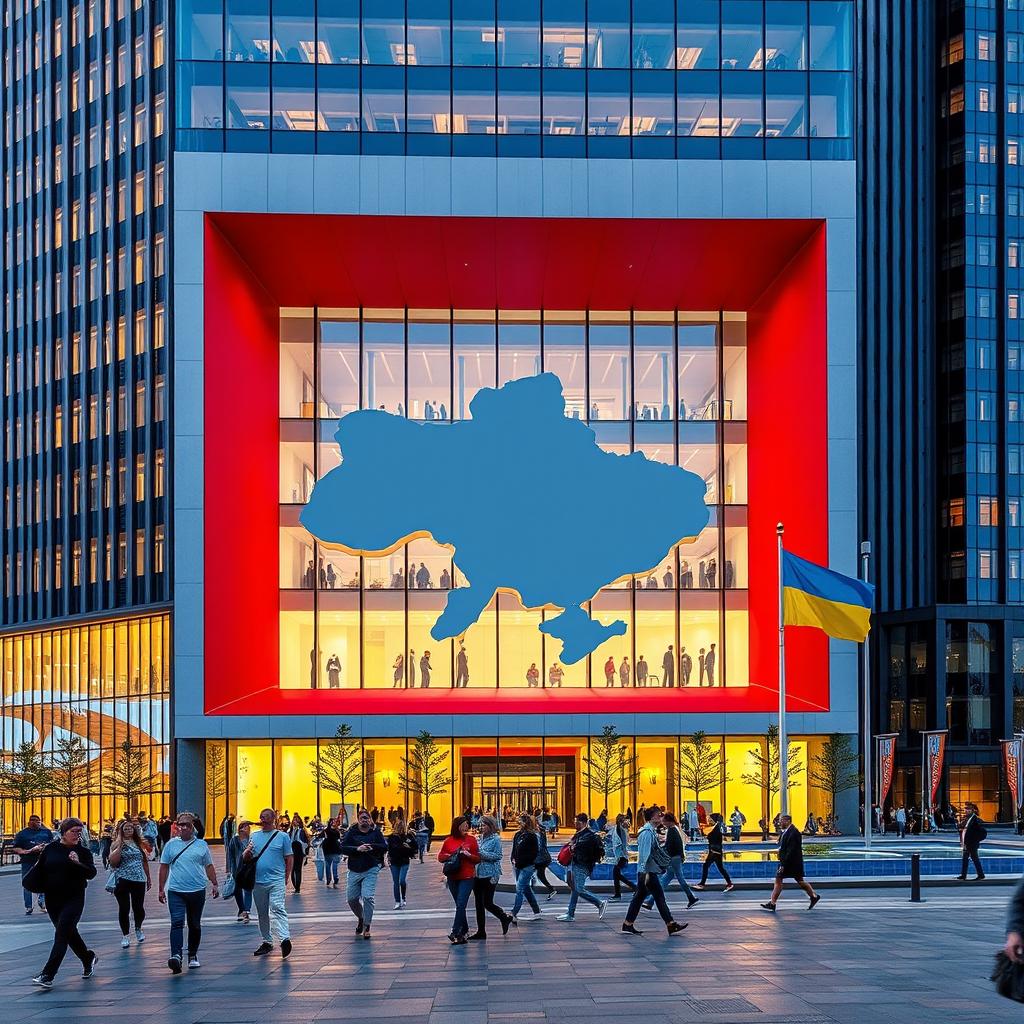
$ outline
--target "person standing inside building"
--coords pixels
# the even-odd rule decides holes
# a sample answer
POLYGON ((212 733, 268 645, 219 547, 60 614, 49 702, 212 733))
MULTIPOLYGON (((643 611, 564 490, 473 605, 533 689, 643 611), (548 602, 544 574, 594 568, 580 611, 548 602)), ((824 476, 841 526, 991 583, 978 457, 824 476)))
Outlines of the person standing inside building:
POLYGON ((476 864, 480 861, 478 842, 470 831, 470 823, 463 815, 453 820, 451 831, 438 853, 438 861, 445 865, 444 872, 447 886, 455 903, 455 912, 451 931, 448 937, 452 944, 465 944, 468 940, 468 920, 466 910, 472 890, 476 864))
POLYGON ((628 658, 624 656, 619 668, 620 687, 627 687, 630 685, 631 677, 631 673, 628 658))
POLYGON ((715 684, 714 679, 714 673, 716 661, 716 644, 711 642, 705 660, 704 668, 708 681, 708 686, 712 688, 715 684))
MULTIPOLYGON (((20 870, 22 880, 37 861, 44 848, 53 840, 53 832, 43 826, 41 816, 34 814, 29 817, 28 826, 17 833, 12 842, 11 852, 20 857, 20 870)), ((23 896, 26 916, 33 914, 33 893, 23 887, 23 896)), ((44 895, 39 892, 37 899, 40 910, 46 911, 44 895)))
POLYGON ((327 662, 326 666, 329 682, 329 688, 334 689, 340 688, 340 679, 342 668, 342 664, 337 654, 333 653, 327 662))
POLYGON ((698 665, 698 687, 702 687, 704 679, 706 660, 706 653, 704 648, 699 648, 698 665))
POLYGON ((469 679, 468 658, 463 642, 460 640, 458 653, 456 657, 456 679, 455 684, 456 688, 463 688, 468 686, 469 679))
POLYGON ((426 650, 420 660, 420 664, 421 688, 429 688, 431 676, 430 651, 426 650))
POLYGON ((635 664, 636 682, 637 687, 646 687, 648 674, 648 665, 642 653, 635 664))
POLYGON ((302 870, 305 858, 309 848, 310 836, 299 814, 295 813, 292 818, 289 830, 289 839, 291 843, 292 858, 291 881, 295 894, 300 894, 302 882, 302 870))
POLYGON ((357 920, 356 935, 362 935, 364 940, 369 940, 375 904, 375 893, 377 881, 388 847, 383 835, 366 808, 361 808, 358 813, 356 823, 349 828, 342 840, 341 853, 347 858, 348 874, 346 893, 348 904, 357 920))
POLYGON ((287 958, 291 954, 290 924, 285 904, 286 879, 292 874, 293 862, 292 845, 289 834, 275 827, 276 811, 266 807, 260 814, 260 830, 252 836, 242 856, 245 861, 255 861, 255 883, 253 887, 253 902, 256 906, 262 944, 252 953, 259 958, 273 952, 272 925, 276 928, 281 946, 282 957, 287 958))
POLYGON ((548 686, 554 688, 561 688, 564 675, 564 670, 558 662, 554 662, 550 667, 548 675, 548 686))
POLYGON ((85 824, 78 818, 66 818, 58 825, 59 839, 51 841, 40 850, 32 874, 42 889, 47 913, 55 928, 54 939, 47 962, 32 982, 41 988, 50 989, 69 947, 83 963, 83 978, 92 978, 98 960, 97 954, 87 947, 78 930, 78 923, 84 911, 87 884, 97 874, 92 854, 81 841, 85 824))
POLYGON ((606 681, 606 688, 613 687, 616 672, 614 658, 610 654, 604 666, 604 673, 606 681))
POLYGON ((130 921, 129 910, 134 919, 136 942, 141 943, 145 938, 142 928, 146 915, 144 906, 146 893, 151 887, 151 877, 146 845, 139 825, 124 819, 119 824, 112 841, 109 857, 109 863, 114 872, 115 885, 114 894, 118 908, 118 918, 122 936, 121 947, 127 949, 130 945, 130 921))
POLYGON ((386 839, 388 861, 393 883, 393 892, 396 910, 404 908, 407 902, 407 877, 411 860, 418 854, 418 844, 415 836, 409 829, 403 815, 399 814, 395 817, 392 831, 386 839))
MULTIPOLYGON (((227 874, 234 877, 241 863, 244 851, 249 843, 252 823, 246 820, 239 823, 237 833, 229 840, 227 854, 227 874)), ((234 897, 237 909, 237 915, 236 920, 241 923, 249 924, 252 901, 252 890, 236 885, 234 889, 234 897)))
POLYGON ((492 815, 484 815, 480 821, 480 835, 477 846, 480 860, 477 864, 473 885, 477 931, 468 936, 469 941, 486 941, 486 912, 499 919, 503 936, 507 933, 513 918, 494 903, 494 896, 502 871, 501 861, 503 856, 502 843, 497 820, 492 815))
POLYGON ((681 686, 685 687, 688 686, 692 671, 692 658, 686 651, 685 646, 681 648, 680 663, 681 686))
POLYGON ((674 647, 670 643, 663 657, 662 670, 662 687, 674 687, 675 660, 674 647))
POLYGON ((671 566, 666 566, 665 572, 663 576, 663 585, 666 590, 672 589, 674 584, 674 579, 671 566))
POLYGON ((211 885, 211 895, 215 900, 219 895, 218 881, 209 847, 205 841, 196 836, 193 815, 183 811, 176 819, 178 835, 166 844, 161 854, 158 889, 159 903, 167 903, 170 917, 170 955, 166 964, 173 974, 181 974, 182 968, 185 924, 188 929, 188 965, 191 970, 200 968, 198 953, 201 939, 201 922, 206 899, 207 880, 211 885))
POLYGON ((778 857, 780 866, 776 874, 774 886, 769 901, 761 905, 764 910, 774 913, 783 886, 784 878, 792 878, 802 890, 806 892, 810 900, 808 910, 813 909, 821 897, 817 894, 809 883, 804 880, 804 867, 802 851, 802 835, 793 823, 791 815, 779 815, 780 830, 778 857))
POLYGON ((961 833, 961 844, 963 849, 961 871, 957 878, 962 881, 967 880, 968 860, 972 861, 976 870, 976 881, 986 878, 979 855, 980 844, 987 838, 987 832, 979 815, 977 805, 972 802, 965 803, 966 816, 961 833))
POLYGON ((416 659, 414 650, 410 648, 408 659, 408 668, 407 675, 409 688, 415 688, 416 684, 416 659))
POLYGON ((576 831, 569 843, 571 854, 570 869, 566 876, 571 888, 567 912, 557 917, 558 921, 573 922, 578 899, 582 898, 597 908, 599 920, 603 919, 607 906, 607 900, 601 900, 586 887, 595 867, 603 858, 604 853, 602 840, 589 826, 588 814, 580 813, 575 818, 576 831))
POLYGON ((393 667, 393 688, 402 688, 404 677, 404 658, 400 652, 395 661, 393 667))
POLYGON ((712 826, 707 835, 709 849, 703 864, 700 882, 693 887, 698 890, 703 890, 706 885, 710 868, 712 864, 716 866, 726 883, 724 892, 731 892, 735 887, 724 865, 723 843, 725 831, 724 819, 721 814, 712 813, 710 819, 712 826))
POLYGON ((634 926, 641 907, 648 895, 652 895, 670 936, 682 931, 688 925, 675 922, 668 907, 659 877, 664 871, 670 859, 666 851, 661 849, 657 839, 657 829, 662 825, 663 813, 655 804, 644 812, 645 823, 640 830, 637 838, 638 848, 637 871, 638 888, 634 894, 621 927, 622 932, 638 935, 643 934, 634 926))

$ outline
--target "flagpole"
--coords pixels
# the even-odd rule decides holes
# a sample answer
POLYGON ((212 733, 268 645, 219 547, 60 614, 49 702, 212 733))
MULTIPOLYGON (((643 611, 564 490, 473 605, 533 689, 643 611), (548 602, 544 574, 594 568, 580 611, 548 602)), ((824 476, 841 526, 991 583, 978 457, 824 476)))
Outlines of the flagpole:
POLYGON ((784 525, 780 521, 777 525, 779 588, 778 617, 779 631, 779 716, 778 731, 780 802, 780 815, 789 814, 788 787, 788 745, 786 725, 785 650, 785 639, 783 577, 783 545, 784 525))
MULTIPOLYGON (((866 634, 862 646, 863 704, 864 708, 864 831, 865 849, 870 850, 872 841, 873 821, 872 777, 872 730, 869 640, 870 634, 866 634)), ((862 578, 865 583, 869 583, 869 560, 871 552, 871 541, 863 541, 860 546, 862 565, 862 578)))

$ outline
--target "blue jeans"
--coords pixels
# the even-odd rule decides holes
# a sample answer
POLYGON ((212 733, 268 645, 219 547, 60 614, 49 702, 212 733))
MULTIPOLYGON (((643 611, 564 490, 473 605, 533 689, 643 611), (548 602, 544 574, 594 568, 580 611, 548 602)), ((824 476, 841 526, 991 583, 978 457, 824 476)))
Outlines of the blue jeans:
POLYGON ((339 877, 339 872, 340 854, 333 854, 329 855, 324 855, 324 870, 325 880, 327 884, 333 883, 337 884, 339 877))
POLYGON ((252 889, 243 889, 236 886, 234 893, 234 899, 239 913, 250 913, 252 906, 252 889))
POLYGON ((568 876, 571 880, 571 888, 567 913, 570 918, 574 916, 578 899, 582 898, 599 909, 603 902, 586 887, 590 876, 589 871, 580 865, 572 864, 568 876))
POLYGON ((424 855, 427 850, 430 836, 426 833, 416 833, 416 840, 418 848, 420 862, 424 862, 424 855))
POLYGON ((206 898, 206 889, 191 892, 167 891, 167 903, 171 922, 170 933, 170 941, 171 955, 181 957, 183 949, 184 928, 187 919, 188 929, 188 954, 190 958, 196 955, 201 941, 201 920, 206 898))
POLYGON ((447 885, 455 904, 455 912, 451 934, 457 937, 463 937, 467 934, 469 929, 466 909, 472 892, 473 878, 458 880, 447 879, 447 885))
POLYGON ((322 857, 315 859, 315 868, 318 882, 322 882, 324 879, 325 861, 322 857))
POLYGON ((372 921, 375 905, 375 893, 380 867, 375 865, 362 872, 356 872, 349 870, 347 879, 346 896, 349 906, 355 916, 368 928, 372 921))
POLYGON ((511 912, 513 917, 517 916, 525 899, 530 905, 535 913, 540 913, 539 905, 532 888, 532 881, 536 873, 536 865, 530 865, 521 869, 517 869, 516 876, 516 890, 514 903, 511 912))
MULTIPOLYGON (((689 903, 697 899, 683 876, 683 858, 677 855, 672 857, 669 865, 659 879, 661 890, 667 894, 668 887, 673 879, 678 880, 683 891, 687 897, 689 903)), ((649 886, 648 890, 650 894, 644 903, 645 908, 649 910, 655 905, 654 886, 649 886)))
MULTIPOLYGON (((32 900, 33 894, 30 890, 23 888, 24 905, 26 910, 32 910, 32 900)), ((21 864, 21 876, 23 880, 30 869, 32 865, 21 864)), ((37 896, 38 905, 42 908, 45 904, 44 895, 39 893, 37 896)))
POLYGON ((396 904, 405 899, 407 888, 406 881, 410 864, 407 863, 402 865, 390 865, 391 876, 392 874, 394 899, 396 904))

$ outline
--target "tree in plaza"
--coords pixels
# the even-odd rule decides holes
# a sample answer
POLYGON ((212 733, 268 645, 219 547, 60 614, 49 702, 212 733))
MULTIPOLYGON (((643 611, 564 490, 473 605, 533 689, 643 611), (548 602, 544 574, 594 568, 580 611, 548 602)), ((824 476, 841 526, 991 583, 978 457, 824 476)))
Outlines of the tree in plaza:
POLYGON ((428 731, 423 730, 416 738, 408 756, 402 756, 402 767, 399 773, 398 789, 407 795, 415 794, 423 797, 425 813, 429 813, 429 802, 432 795, 442 792, 451 786, 455 779, 448 766, 449 754, 428 731))
POLYGON ((146 760, 146 754, 140 746, 133 744, 130 738, 126 738, 118 747, 118 755, 113 767, 106 777, 107 787, 113 796, 120 797, 124 800, 126 816, 137 809, 138 798, 151 791, 159 776, 151 772, 146 760))
POLYGON ((633 787, 640 775, 636 757, 623 742, 614 725, 605 725, 600 736, 593 738, 590 743, 588 755, 582 759, 582 782, 589 790, 603 794, 603 808, 608 809, 611 795, 633 787))
POLYGON ((18 805, 21 813, 22 825, 24 825, 27 805, 33 800, 47 793, 50 783, 49 770, 41 754, 33 742, 23 741, 17 750, 7 756, 0 767, 0 796, 10 799, 18 805))
POLYGON ((709 741, 705 732, 700 730, 694 733, 681 745, 677 761, 677 773, 683 792, 693 792, 695 802, 699 803, 702 792, 717 789, 723 781, 731 781, 725 765, 720 743, 709 741))
MULTIPOLYGON (((211 802, 214 819, 218 819, 218 801, 226 796, 228 788, 226 769, 226 759, 224 747, 221 743, 214 742, 207 745, 207 757, 206 788, 207 796, 211 802)), ((228 809, 225 805, 225 815, 228 809)))
POLYGON ((311 776, 318 789, 325 789, 339 794, 343 810, 348 794, 362 794, 364 763, 361 739, 353 736, 351 726, 342 722, 337 728, 334 736, 320 748, 318 759, 310 762, 311 776))
POLYGON ((65 735, 58 740, 56 747, 49 756, 49 790, 52 795, 61 799, 65 805, 67 816, 71 816, 74 799, 89 796, 91 791, 90 756, 88 749, 80 737, 65 735))
MULTIPOLYGON (((771 822, 773 818, 774 800, 779 795, 781 786, 780 755, 780 739, 777 725, 770 724, 766 738, 767 753, 761 746, 748 750, 748 756, 754 767, 754 771, 742 773, 742 781, 746 784, 756 786, 765 794, 767 806, 767 821, 771 822)), ((804 766, 797 750, 793 749, 787 739, 787 759, 788 781, 787 789, 791 789, 797 785, 797 777, 804 773, 804 766)))
POLYGON ((812 755, 808 776, 810 782, 829 795, 831 813, 835 814, 837 794, 858 785, 860 780, 859 765, 859 757, 852 747, 850 735, 833 733, 824 740, 820 753, 812 755))

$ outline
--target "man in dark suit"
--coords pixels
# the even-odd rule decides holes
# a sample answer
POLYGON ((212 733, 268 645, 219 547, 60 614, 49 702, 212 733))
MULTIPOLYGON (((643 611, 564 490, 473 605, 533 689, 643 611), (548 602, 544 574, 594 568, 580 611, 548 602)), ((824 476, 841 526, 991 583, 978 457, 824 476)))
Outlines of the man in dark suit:
POLYGON ((982 841, 987 838, 987 832, 979 816, 977 806, 971 802, 965 805, 967 812, 967 817, 961 833, 961 841, 963 850, 961 871, 957 878, 959 880, 967 880, 968 860, 973 861, 977 873, 976 880, 983 880, 985 876, 979 856, 979 848, 982 841))
POLYGON ((810 900, 808 910, 813 909, 821 897, 815 893, 811 885, 803 878, 804 868, 802 850, 802 839, 800 831, 794 826, 790 815, 780 815, 779 823, 780 831, 778 857, 780 864, 777 872, 773 889, 769 902, 761 904, 762 908, 772 913, 776 911, 777 902, 782 890, 784 878, 792 878, 808 895, 810 900))

